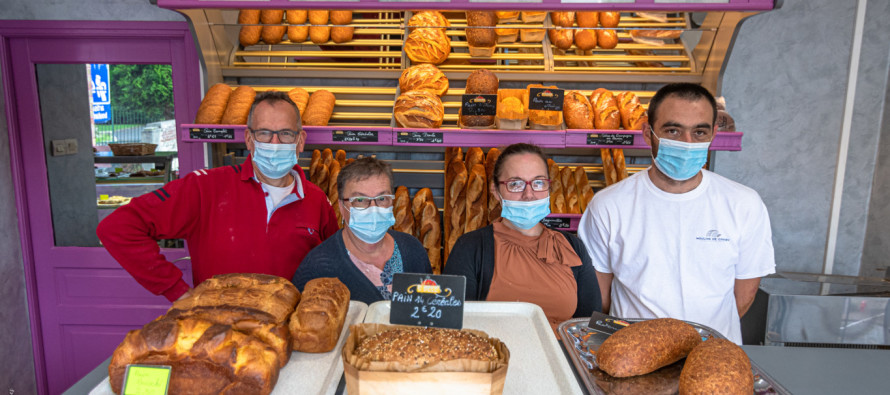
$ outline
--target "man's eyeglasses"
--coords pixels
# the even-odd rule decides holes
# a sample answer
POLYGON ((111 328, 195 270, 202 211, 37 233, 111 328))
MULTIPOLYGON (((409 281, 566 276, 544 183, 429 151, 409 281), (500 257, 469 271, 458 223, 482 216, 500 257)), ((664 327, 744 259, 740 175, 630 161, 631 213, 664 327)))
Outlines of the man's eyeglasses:
POLYGON ((498 183, 504 185, 509 192, 520 193, 524 191, 529 184, 534 192, 539 192, 548 191, 550 187, 550 179, 535 179, 528 181, 520 179, 513 179, 506 181, 501 181, 498 183))
POLYGON ((255 130, 249 129, 257 141, 264 143, 268 143, 272 141, 274 135, 278 135, 279 141, 284 144, 291 144, 295 143, 299 132, 294 130, 286 129, 275 131, 264 129, 255 130))
POLYGON ((377 207, 387 208, 392 206, 394 199, 394 195, 379 195, 381 196, 371 197, 359 196, 343 199, 344 202, 348 202, 349 206, 360 210, 367 209, 373 201, 377 207))

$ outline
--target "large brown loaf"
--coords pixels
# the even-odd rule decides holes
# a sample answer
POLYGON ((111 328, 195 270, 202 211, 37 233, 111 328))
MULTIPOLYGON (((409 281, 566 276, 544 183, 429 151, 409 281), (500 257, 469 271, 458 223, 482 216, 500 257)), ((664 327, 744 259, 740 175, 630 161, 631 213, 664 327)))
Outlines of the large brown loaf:
POLYGON ((299 109, 301 120, 305 117, 306 110, 310 95, 305 89, 297 87, 290 90, 287 94, 296 105, 299 109))
POLYGON ((645 109, 640 102, 637 96, 632 92, 623 92, 618 94, 616 98, 621 119, 622 127, 628 130, 640 130, 643 124, 647 122, 648 118, 645 109))
POLYGON ((302 119, 304 125, 313 126, 327 126, 333 112, 336 102, 336 98, 331 92, 322 89, 312 93, 307 104, 306 110, 302 119))
POLYGON ((277 381, 280 363, 278 355, 274 349, 258 338, 240 332, 229 326, 195 318, 176 319, 172 318, 163 318, 146 324, 141 330, 130 331, 114 352, 108 370, 111 389, 117 394, 121 393, 124 376, 128 364, 167 365, 172 367, 168 393, 209 394, 270 394, 277 381))
POLYGON ((262 28, 261 34, 263 42, 267 44, 277 44, 282 41, 288 27, 281 25, 284 15, 284 10, 262 10, 260 14, 260 22, 265 25, 262 28))
MULTIPOLYGON (((497 43, 497 36, 493 28, 467 28, 465 33, 469 47, 494 47, 497 43)), ((494 11, 466 11, 467 25, 478 27, 493 27, 497 25, 498 19, 494 11)))
POLYGON ((620 21, 621 13, 619 12, 600 12, 598 18, 600 23, 603 27, 610 28, 614 28, 618 27, 620 21))
POLYGON ((431 28, 418 28, 411 32, 406 40, 404 47, 406 54, 412 62, 419 63, 428 63, 439 64, 444 62, 448 57, 451 51, 451 44, 450 39, 445 33, 443 29, 431 28))
POLYGON ((590 30, 584 29, 586 30, 577 30, 574 35, 574 42, 576 47, 581 50, 590 50, 594 49, 597 45, 597 40, 596 31, 591 29, 590 30))
POLYGON ((597 129, 618 130, 621 125, 621 120, 617 102, 613 95, 610 91, 603 88, 599 88, 592 92, 590 96, 590 103, 594 111, 594 127, 597 129))
POLYGON ((253 308, 229 306, 201 306, 186 310, 172 309, 159 319, 167 318, 176 319, 195 318, 209 321, 218 324, 229 325, 234 329, 258 338, 273 348, 279 356, 280 368, 288 362, 291 352, 291 342, 287 326, 282 323, 277 323, 272 315, 253 308))
POLYGON ((548 30, 549 39, 553 45, 560 49, 565 50, 571 48, 574 41, 574 30, 568 29, 557 28, 553 28, 548 30))
POLYGON ((497 94, 499 87, 499 80, 496 74, 486 69, 476 69, 467 78, 465 92, 469 94, 497 94))
POLYGON ((551 21, 554 26, 569 27, 574 26, 575 20, 575 12, 550 12, 551 21))
POLYGON ((300 299, 300 293, 289 280, 276 276, 261 274, 247 273, 243 274, 227 274, 215 276, 201 283, 190 292, 188 297, 175 301, 171 309, 185 310, 202 306, 217 306, 226 305, 258 309, 273 316, 278 323, 284 322, 297 303, 300 299))
POLYGON ((580 12, 576 12, 577 23, 579 27, 589 28, 593 28, 597 27, 599 20, 598 16, 598 12, 592 11, 582 11, 580 12))
POLYGON ((498 352, 488 340, 469 332, 450 329, 426 328, 398 328, 378 333, 373 336, 362 339, 354 351, 358 357, 374 361, 394 362, 409 366, 425 367, 438 362, 460 359, 466 359, 488 361, 495 361, 498 357, 498 352))
POLYGON ((260 10, 256 9, 243 9, 239 11, 238 24, 243 25, 252 25, 250 26, 241 26, 239 34, 239 41, 241 45, 245 47, 256 44, 258 43, 261 35, 262 26, 255 26, 260 23, 260 10))
POLYGON ((256 96, 255 90, 248 86, 242 85, 235 89, 229 98, 223 117, 219 123, 229 125, 246 125, 250 109, 256 96))
POLYGON ((415 90, 425 90, 435 94, 441 97, 446 93, 449 87, 449 81, 443 72, 441 72, 434 64, 425 63, 412 66, 404 70, 401 74, 399 80, 399 87, 401 92, 405 92, 415 90))
POLYGON ((639 321, 617 331, 604 341, 596 353, 596 362, 600 369, 615 377, 629 377, 649 373, 686 357, 695 347, 701 343, 701 337, 697 330, 690 325, 678 320, 668 318, 639 321))
POLYGON ((488 186, 486 180, 484 164, 480 162, 468 168, 468 176, 466 197, 467 201, 466 206, 466 223, 464 229, 464 233, 479 229, 487 225, 488 215, 488 186))
POLYGON ((414 226, 415 222, 414 217, 412 214, 412 206, 409 192, 407 187, 403 186, 398 186, 395 192, 395 196, 393 206, 393 212, 395 219, 395 224, 391 227, 397 231, 410 234, 414 234, 414 226))
POLYGON ((297 351, 315 353, 327 352, 333 350, 336 345, 343 327, 349 307, 350 293, 349 289, 337 278, 326 277, 311 280, 305 284, 302 301, 290 317, 289 327, 293 340, 293 349, 297 351))
POLYGON ((621 378, 611 376, 597 367, 591 370, 596 386, 606 394, 615 395, 635 395, 639 394, 654 395, 676 395, 678 392, 680 375, 682 368, 682 363, 675 363, 650 373, 643 375, 621 378))
POLYGON ((594 112, 590 103, 584 95, 576 91, 567 91, 564 96, 563 112, 567 128, 572 129, 593 129, 593 118, 594 112))
POLYGON ((750 394, 754 393, 753 375, 749 358, 740 347, 728 340, 713 337, 696 346, 689 354, 680 375, 679 386, 679 393, 683 395, 712 394, 750 394))
POLYGON ((216 83, 207 92, 200 105, 195 120, 195 124, 218 124, 223 117, 228 100, 233 90, 227 84, 221 83, 216 83))
POLYGON ((403 92, 397 99, 394 105, 393 115, 395 119, 400 127, 415 128, 438 128, 442 123, 444 116, 444 106, 438 95, 422 90, 403 92))

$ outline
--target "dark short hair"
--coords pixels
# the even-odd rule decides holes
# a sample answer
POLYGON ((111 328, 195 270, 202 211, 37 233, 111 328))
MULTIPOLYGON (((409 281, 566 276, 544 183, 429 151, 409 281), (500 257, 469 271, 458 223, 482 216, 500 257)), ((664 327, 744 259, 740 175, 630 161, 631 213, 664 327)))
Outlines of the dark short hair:
POLYGON ((343 196, 345 185, 349 182, 356 182, 364 180, 368 178, 380 175, 384 175, 388 178, 390 185, 390 194, 393 190, 393 178, 391 165, 381 160, 371 157, 365 157, 356 160, 342 168, 339 173, 337 180, 337 185, 338 195, 343 196))
POLYGON ((548 168, 547 157, 541 148, 535 145, 524 143, 517 143, 510 145, 503 149, 495 162, 492 173, 493 183, 498 183, 503 164, 510 156, 528 153, 534 154, 540 157, 546 170, 548 168))
POLYGON ((649 103, 647 112, 649 125, 654 129, 657 109, 666 98, 674 96, 689 101, 706 100, 711 104, 713 114, 712 125, 716 124, 717 108, 716 101, 713 95, 706 89, 702 86, 690 83, 673 83, 664 86, 655 93, 649 103))
POLYGON ((286 102, 293 108, 297 116, 297 124, 298 130, 302 129, 301 116, 299 109, 286 92, 271 90, 269 91, 265 91, 258 93, 255 97, 248 116, 247 126, 250 127, 253 123, 255 111, 258 104, 262 102, 266 102, 272 105, 276 104, 278 102, 286 102))

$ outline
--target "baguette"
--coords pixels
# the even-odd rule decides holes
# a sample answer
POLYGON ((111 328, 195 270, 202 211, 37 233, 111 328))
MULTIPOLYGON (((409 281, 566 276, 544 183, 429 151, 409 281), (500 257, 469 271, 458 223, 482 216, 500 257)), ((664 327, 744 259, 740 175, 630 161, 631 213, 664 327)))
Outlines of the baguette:
POLYGON ((606 186, 612 185, 617 182, 617 174, 615 170, 614 163, 609 149, 605 148, 600 149, 603 166, 603 171, 604 179, 606 186))
POLYGON ((465 163, 468 170, 473 168, 477 164, 484 164, 485 160, 485 155, 480 147, 470 147, 467 151, 465 158, 465 163))
POLYGON ((226 106, 232 90, 227 84, 221 83, 216 83, 207 92, 200 105, 195 120, 195 124, 219 124, 224 114, 226 106))
POLYGON ((594 127, 597 129, 616 130, 620 128, 621 124, 621 120, 617 102, 611 92, 603 88, 599 88, 592 92, 590 98, 590 102, 594 111, 594 127))
POLYGON ((640 375, 652 372, 686 357, 695 347, 701 343, 701 337, 697 330, 690 325, 679 320, 668 318, 661 318, 637 322, 618 330, 604 341, 596 352, 596 360, 598 367, 607 373, 615 377, 627 377, 640 375))
POLYGON ((432 200, 428 200, 423 203, 420 216, 419 216, 421 224, 418 237, 426 251, 434 274, 440 274, 442 269, 441 250, 441 225, 439 217, 439 212, 432 200))
POLYGON ((290 317, 289 329, 293 339, 293 349, 300 352, 319 353, 330 351, 334 349, 340 336, 349 307, 350 291, 338 278, 316 278, 306 283, 303 294, 303 299, 290 317))
POLYGON ((334 159, 333 155, 333 151, 329 148, 325 148, 321 153, 321 160, 324 165, 329 167, 333 161, 334 159))
POLYGON ((414 236, 420 240, 420 234, 422 223, 422 212, 425 202, 433 200, 432 192, 430 188, 420 188, 415 194, 411 202, 411 212, 414 218, 415 223, 414 228, 414 236))
POLYGON ((446 241, 446 261, 448 253, 459 237, 463 234, 463 230, 466 222, 466 186, 469 175, 464 163, 458 160, 453 160, 449 166, 453 176, 450 184, 446 186, 446 192, 449 196, 450 212, 450 216, 447 220, 450 224, 450 232, 446 241))
POLYGON ((321 160, 321 151, 317 149, 314 149, 311 156, 309 176, 309 181, 317 186, 318 173, 320 170, 320 165, 323 164, 321 160))
POLYGON ((567 213, 565 198, 559 167, 556 163, 550 163, 548 171, 550 180, 550 205, 552 213, 567 213))
POLYGON ((336 99, 334 95, 328 91, 323 89, 316 91, 311 95, 307 104, 306 111, 303 117, 303 124, 309 126, 327 126, 333 112, 336 103, 336 99))
POLYGON ((407 187, 403 186, 398 186, 395 192, 395 196, 393 204, 393 212, 395 219, 395 223, 393 226, 393 230, 414 235, 414 217, 412 214, 412 206, 409 192, 407 187))
POLYGON ((576 166, 573 172, 573 177, 577 188, 581 213, 585 211, 589 202, 593 197, 593 192, 586 172, 582 166, 576 166))
POLYGON ((287 29, 286 26, 281 25, 284 17, 284 10, 262 10, 260 14, 260 22, 267 26, 263 26, 261 32, 262 40, 267 44, 277 44, 282 41, 287 29))
POLYGON ((338 226, 343 227, 342 218, 339 208, 338 210, 339 196, 339 192, 337 182, 341 168, 340 163, 336 160, 331 162, 329 169, 329 182, 327 193, 330 203, 334 207, 334 211, 337 221, 338 226))
POLYGON ((571 167, 566 166, 566 167, 561 168, 561 182, 563 186, 565 196, 567 213, 572 214, 581 214, 580 204, 580 200, 577 192, 577 188, 571 167))
MULTIPOLYGON (((451 163, 455 161, 463 165, 463 155, 460 147, 445 147, 444 174, 444 184, 443 198, 444 202, 443 213, 443 237, 446 244, 451 232, 451 225, 450 221, 452 206, 451 197, 448 186, 450 186, 454 177, 454 171, 457 167, 452 167, 451 163)), ((449 249, 443 249, 443 260, 447 261, 449 249)))
POLYGON ((346 153, 343 149, 338 149, 335 153, 335 160, 339 163, 341 168, 346 166, 346 153))
POLYGON ((327 191, 329 187, 330 183, 330 178, 329 167, 323 163, 321 163, 318 172, 318 177, 315 183, 322 191, 327 191))
POLYGON ((679 393, 684 395, 703 394, 751 394, 755 392, 751 364, 747 355, 739 346, 728 340, 713 337, 694 347, 689 354, 681 371, 679 382, 679 393))
POLYGON ((475 164, 471 167, 468 166, 468 178, 466 186, 466 217, 464 233, 479 229, 487 225, 488 214, 487 209, 488 199, 487 188, 484 165, 480 162, 475 164))
POLYGON ((249 113, 255 97, 256 93, 254 89, 248 86, 242 85, 235 89, 229 97, 223 117, 220 122, 221 124, 232 125, 246 125, 249 113))
POLYGON ((622 149, 617 148, 612 150, 612 157, 615 168, 616 174, 616 182, 628 178, 628 173, 626 167, 626 162, 624 154, 622 149))
POLYGON ((572 129, 593 129, 594 111, 589 101, 580 92, 574 91, 565 92, 563 108, 564 116, 567 128, 572 129))
POLYGON ((238 24, 243 25, 252 25, 250 26, 241 26, 239 34, 239 41, 241 45, 245 47, 257 44, 260 39, 262 28, 262 26, 255 26, 260 23, 260 10, 256 9, 243 9, 239 11, 238 20, 238 24))
MULTIPOLYGON (((491 148, 487 153, 484 164, 485 166, 487 185, 493 183, 495 178, 493 173, 495 164, 500 154, 499 148, 491 148)), ((496 219, 500 217, 501 208, 501 204, 496 195, 492 193, 489 193, 488 200, 488 223, 492 223, 496 219)))

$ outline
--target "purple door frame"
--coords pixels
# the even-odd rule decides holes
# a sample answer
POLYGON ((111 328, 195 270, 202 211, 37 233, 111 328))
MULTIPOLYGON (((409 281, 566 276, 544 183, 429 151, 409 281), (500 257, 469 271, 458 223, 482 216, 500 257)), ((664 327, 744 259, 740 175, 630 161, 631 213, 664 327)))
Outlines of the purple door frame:
MULTIPOLYGON (((85 349, 55 350, 64 335, 70 344, 97 334, 107 335, 139 322, 146 323, 165 302, 143 290, 131 290, 135 284, 103 248, 75 247, 58 247, 54 245, 42 131, 34 64, 128 63, 171 64, 173 68, 175 115, 177 125, 191 122, 201 98, 199 60, 194 41, 187 22, 52 21, 0 21, 0 59, 10 146, 11 165, 19 223, 38 392, 42 394, 63 392, 73 381, 70 367, 83 362, 68 354, 47 361, 45 351, 58 352, 71 351, 79 356, 85 349), (76 309, 82 315, 79 329, 55 337, 45 335, 60 328, 66 313, 70 316, 76 309), (108 316, 131 313, 139 318, 129 317, 110 324, 108 316), (98 285, 101 291, 87 295, 80 291, 98 285), (55 261, 65 262, 64 266, 55 267, 55 261), (82 279, 81 290, 73 283, 82 279), (72 298, 68 306, 63 298, 72 298), (44 291, 40 291, 38 284, 42 282, 44 291), (122 292, 135 294, 120 296, 122 292)), ((184 144, 179 140, 180 169, 204 168, 203 144, 184 144)), ((184 249, 163 250, 170 260, 185 256, 184 249)), ((98 364, 110 354, 105 349, 98 364)), ((190 281, 190 271, 185 268, 186 280, 190 281)), ((90 370, 96 365, 76 368, 90 370)))

